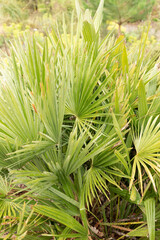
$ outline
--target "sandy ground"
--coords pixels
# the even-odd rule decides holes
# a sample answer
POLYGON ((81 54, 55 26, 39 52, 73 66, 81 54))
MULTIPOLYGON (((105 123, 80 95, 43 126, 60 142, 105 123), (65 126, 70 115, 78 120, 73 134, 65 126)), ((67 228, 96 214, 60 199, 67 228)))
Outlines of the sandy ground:
MULTIPOLYGON (((126 32, 129 33, 134 33, 139 32, 139 33, 143 31, 143 27, 144 25, 147 26, 147 23, 141 22, 137 22, 139 23, 132 23, 124 24, 125 29, 126 27, 126 32)), ((158 39, 156 40, 160 40, 160 23, 153 23, 150 25, 149 36, 153 35, 158 39)))

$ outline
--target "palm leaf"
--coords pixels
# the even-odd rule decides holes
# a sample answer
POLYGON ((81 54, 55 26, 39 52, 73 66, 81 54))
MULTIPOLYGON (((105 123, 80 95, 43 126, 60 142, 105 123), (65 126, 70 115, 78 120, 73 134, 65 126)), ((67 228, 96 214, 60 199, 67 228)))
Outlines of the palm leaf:
POLYGON ((147 220, 148 229, 149 237, 150 240, 155 240, 155 200, 153 199, 148 199, 144 201, 145 208, 147 220))
POLYGON ((82 238, 83 237, 87 236, 86 230, 83 228, 81 224, 72 217, 66 213, 55 208, 41 205, 36 205, 38 206, 34 206, 34 210, 38 213, 42 215, 46 216, 57 221, 74 230, 77 232, 82 234, 82 238))

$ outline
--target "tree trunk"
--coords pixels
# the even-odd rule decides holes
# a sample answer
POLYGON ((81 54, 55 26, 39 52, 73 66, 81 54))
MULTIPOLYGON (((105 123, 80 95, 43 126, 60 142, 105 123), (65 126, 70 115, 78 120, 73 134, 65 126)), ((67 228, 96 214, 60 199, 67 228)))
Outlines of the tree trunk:
POLYGON ((34 10, 37 11, 38 11, 38 0, 33 0, 34 10))
POLYGON ((118 24, 118 36, 122 35, 121 28, 122 23, 120 21, 118 24))

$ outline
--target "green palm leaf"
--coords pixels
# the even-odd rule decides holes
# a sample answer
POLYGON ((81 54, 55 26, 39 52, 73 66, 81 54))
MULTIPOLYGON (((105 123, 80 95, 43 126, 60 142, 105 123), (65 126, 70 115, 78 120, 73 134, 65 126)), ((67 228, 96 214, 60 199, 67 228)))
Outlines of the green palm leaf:
POLYGON ((81 224, 72 217, 66 213, 65 213, 62 211, 55 208, 41 205, 36 205, 38 206, 34 206, 34 210, 38 213, 48 217, 57 221, 74 230, 79 233, 81 233, 82 237, 88 236, 86 231, 81 224))
POLYGON ((147 220, 148 229, 149 237, 150 240, 155 240, 155 200, 153 199, 148 199, 144 201, 145 208, 147 220))
POLYGON ((159 153, 160 133, 159 128, 160 124, 158 123, 157 125, 157 121, 158 117, 157 116, 154 120, 152 119, 154 118, 150 117, 145 127, 144 122, 144 120, 142 126, 138 135, 134 137, 134 143, 136 151, 136 153, 133 164, 132 173, 132 179, 130 183, 130 190, 131 188, 134 180, 136 169, 137 167, 139 173, 141 188, 142 194, 143 192, 142 179, 142 171, 140 166, 141 164, 146 173, 152 182, 153 185, 156 192, 156 188, 151 169, 157 173, 159 173, 160 172, 159 163, 159 153))

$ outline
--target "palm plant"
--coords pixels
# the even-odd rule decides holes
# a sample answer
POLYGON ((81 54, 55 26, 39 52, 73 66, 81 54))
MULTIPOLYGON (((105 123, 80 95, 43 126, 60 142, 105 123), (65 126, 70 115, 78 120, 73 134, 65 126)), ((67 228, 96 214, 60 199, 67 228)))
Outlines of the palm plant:
MULTIPOLYGON (((71 20, 70 29, 67 29, 64 18, 62 33, 59 27, 41 41, 36 41, 36 37, 26 34, 11 44, 10 56, 1 62, 0 109, 0 155, 1 179, 0 183, 1 213, 1 221, 0 238, 5 239, 36 239, 40 238, 45 239, 91 239, 108 238, 112 230, 118 229, 123 231, 119 239, 126 236, 131 239, 135 236, 141 236, 143 240, 149 233, 149 239, 154 240, 160 232, 154 230, 158 227, 160 218, 159 211, 159 109, 160 105, 158 68, 156 64, 158 55, 151 58, 152 52, 145 52, 146 35, 143 35, 141 45, 137 47, 137 53, 127 50, 122 36, 115 40, 108 35, 102 40, 100 36, 100 26, 102 19, 103 2, 102 0, 93 19, 88 9, 83 15, 77 0, 76 7, 78 19, 77 28, 74 27, 74 14, 71 20), (134 213, 139 220, 131 221, 134 213), (131 227, 124 227, 120 225, 126 225, 131 227)), ((119 235, 117 231, 112 232, 119 235)))

